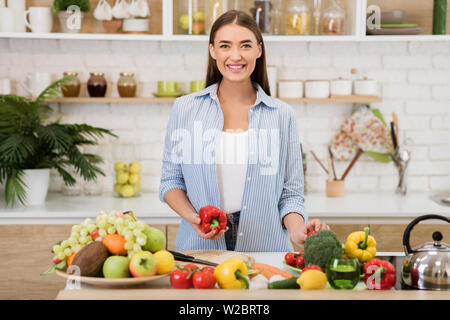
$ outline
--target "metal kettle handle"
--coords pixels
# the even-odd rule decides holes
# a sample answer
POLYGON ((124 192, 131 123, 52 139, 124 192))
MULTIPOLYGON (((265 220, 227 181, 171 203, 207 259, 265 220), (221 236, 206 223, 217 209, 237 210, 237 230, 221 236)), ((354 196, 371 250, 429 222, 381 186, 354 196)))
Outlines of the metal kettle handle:
POLYGON ((403 239, 403 245, 406 256, 407 255, 414 252, 411 248, 410 243, 410 233, 415 225, 424 220, 434 219, 438 219, 443 220, 449 223, 450 223, 450 219, 446 217, 434 214, 428 214, 430 215, 425 215, 418 217, 411 222, 406 228, 404 232, 403 239))

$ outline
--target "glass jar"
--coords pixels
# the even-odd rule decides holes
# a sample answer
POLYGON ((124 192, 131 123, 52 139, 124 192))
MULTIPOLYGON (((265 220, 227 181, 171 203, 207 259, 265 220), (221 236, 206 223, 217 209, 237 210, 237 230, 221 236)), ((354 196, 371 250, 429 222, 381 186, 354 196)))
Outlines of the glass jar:
POLYGON ((176 4, 177 4, 177 19, 174 19, 174 22, 177 23, 177 27, 174 27, 178 34, 182 34, 197 35, 205 34, 206 30, 206 21, 205 6, 205 2, 200 0, 178 0, 176 4))
POLYGON ((81 87, 81 83, 78 77, 78 73, 76 72, 64 72, 63 75, 69 79, 68 81, 64 83, 62 90, 64 97, 77 97, 79 96, 81 87))
POLYGON ((213 24, 217 18, 227 11, 228 5, 227 6, 228 2, 227 0, 207 0, 206 7, 206 14, 207 22, 206 29, 207 33, 209 33, 213 24))
POLYGON ((339 5, 337 0, 333 0, 331 6, 324 11, 322 21, 322 34, 329 35, 340 35, 344 33, 345 16, 345 12, 339 5))
POLYGON ((98 72, 92 72, 91 74, 90 72, 90 77, 87 83, 87 87, 88 91, 90 97, 105 97, 107 88, 107 82, 104 76, 104 73, 98 72))
POLYGON ((118 81, 118 90, 120 97, 135 97, 136 95, 137 82, 134 78, 134 73, 122 72, 118 81))
POLYGON ((310 10, 308 6, 304 0, 291 0, 290 4, 286 9, 286 34, 291 35, 310 35, 311 18, 311 14, 310 10))
POLYGON ((254 7, 250 8, 250 12, 253 17, 258 25, 262 34, 270 34, 272 30, 271 21, 271 17, 272 5, 271 1, 267 0, 254 0, 254 7))

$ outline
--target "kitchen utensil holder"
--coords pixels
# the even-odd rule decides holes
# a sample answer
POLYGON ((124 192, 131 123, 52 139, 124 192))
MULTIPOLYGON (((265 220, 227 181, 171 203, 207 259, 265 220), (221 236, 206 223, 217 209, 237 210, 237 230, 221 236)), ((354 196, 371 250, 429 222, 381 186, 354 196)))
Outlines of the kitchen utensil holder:
POLYGON ((345 194, 345 184, 344 180, 326 180, 326 196, 329 197, 343 197, 345 194))

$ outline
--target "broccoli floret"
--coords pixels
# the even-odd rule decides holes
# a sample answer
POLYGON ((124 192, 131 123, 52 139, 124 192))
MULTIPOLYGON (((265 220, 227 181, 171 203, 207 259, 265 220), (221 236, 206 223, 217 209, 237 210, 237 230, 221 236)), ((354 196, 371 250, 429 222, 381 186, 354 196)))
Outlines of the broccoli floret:
POLYGON ((344 250, 342 244, 333 232, 325 229, 320 231, 316 234, 313 234, 307 238, 304 246, 304 250, 305 266, 312 264, 318 265, 325 271, 328 261, 332 256, 337 255, 343 254, 344 250))

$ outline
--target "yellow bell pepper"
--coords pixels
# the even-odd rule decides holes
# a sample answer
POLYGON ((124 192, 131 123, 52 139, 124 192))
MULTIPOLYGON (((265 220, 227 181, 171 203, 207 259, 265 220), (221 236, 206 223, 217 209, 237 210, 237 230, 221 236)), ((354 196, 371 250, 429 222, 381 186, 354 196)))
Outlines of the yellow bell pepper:
POLYGON ((248 289, 249 285, 249 281, 247 277, 247 267, 246 263, 242 260, 238 258, 231 258, 218 265, 215 269, 214 276, 221 289, 248 289))
POLYGON ((363 231, 359 231, 351 233, 347 238, 345 245, 345 253, 354 257, 358 258, 359 262, 364 263, 370 260, 375 257, 376 251, 376 243, 375 238, 369 235, 369 229, 367 226, 363 231))

